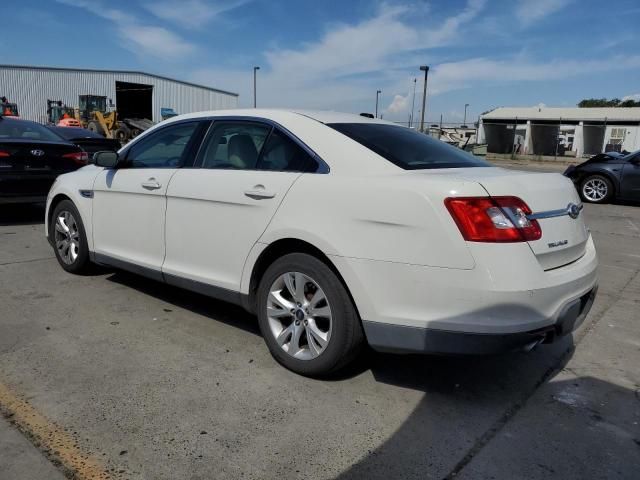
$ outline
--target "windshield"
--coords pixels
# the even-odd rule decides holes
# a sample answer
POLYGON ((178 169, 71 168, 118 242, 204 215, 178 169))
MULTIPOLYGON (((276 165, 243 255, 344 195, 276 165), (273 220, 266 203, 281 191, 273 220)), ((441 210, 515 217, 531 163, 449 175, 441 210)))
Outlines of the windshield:
POLYGON ((637 150, 622 156, 623 159, 628 160, 635 156, 640 154, 640 150, 637 150))
POLYGON ((399 167, 407 170, 449 168, 478 167, 492 166, 490 164, 458 148, 449 145, 437 139, 404 127, 393 125, 368 123, 341 123, 327 125, 340 132, 378 154, 399 167))
POLYGON ((39 124, 34 122, 15 119, 2 119, 0 122, 0 140, 33 140, 59 142, 63 141, 63 139, 45 127, 39 124))

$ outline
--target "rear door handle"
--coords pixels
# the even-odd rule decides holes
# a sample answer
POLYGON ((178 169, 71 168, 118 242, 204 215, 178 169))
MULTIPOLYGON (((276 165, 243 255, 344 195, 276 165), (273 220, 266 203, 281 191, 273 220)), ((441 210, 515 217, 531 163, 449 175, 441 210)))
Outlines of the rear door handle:
POLYGON ((265 199, 270 199, 275 197, 277 193, 273 192, 266 191, 264 185, 258 184, 251 189, 244 192, 245 196, 254 199, 258 200, 265 199))
POLYGON ((154 190, 159 189, 161 188, 161 184, 157 182, 155 178, 150 178, 146 181, 141 183, 142 187, 148 190, 154 190))

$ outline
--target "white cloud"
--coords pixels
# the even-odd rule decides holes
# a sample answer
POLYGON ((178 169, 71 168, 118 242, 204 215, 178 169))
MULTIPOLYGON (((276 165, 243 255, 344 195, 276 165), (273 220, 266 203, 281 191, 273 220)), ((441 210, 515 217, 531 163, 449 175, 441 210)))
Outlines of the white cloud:
POLYGON ((82 8, 97 16, 113 22, 123 47, 136 54, 151 56, 164 59, 179 59, 196 52, 196 46, 166 28, 146 24, 141 22, 133 15, 124 11, 108 7, 99 1, 77 0, 56 0, 60 3, 73 7, 82 8))
POLYGON ((637 102, 640 101, 640 93, 636 93, 636 94, 627 95, 622 98, 622 101, 625 101, 632 100, 637 102))
POLYGON ((472 20, 479 14, 486 4, 486 0, 469 0, 465 8, 458 14, 446 19, 440 28, 427 30, 422 41, 429 46, 438 46, 449 41, 457 35, 461 26, 466 23, 472 20))
POLYGON ((404 96, 400 95, 395 95, 390 105, 386 109, 389 113, 396 114, 404 112, 408 110, 409 103, 408 100, 409 95, 404 96))
POLYGON ((516 16, 524 26, 528 26, 564 8, 574 0, 519 0, 515 9, 516 16))
POLYGON ((124 41, 123 45, 127 48, 135 53, 143 53, 160 58, 180 58, 190 54, 194 51, 195 47, 191 44, 185 41, 178 35, 162 27, 141 25, 137 25, 133 28, 120 28, 118 33, 120 37, 124 41))
POLYGON ((444 63, 434 67, 429 89, 431 94, 435 94, 458 89, 488 84, 497 85, 510 83, 546 80, 556 80, 576 77, 598 71, 622 71, 633 68, 640 68, 640 56, 615 56, 600 60, 582 61, 557 59, 546 62, 537 62, 519 58, 514 58, 503 60, 496 60, 485 58, 476 58, 458 62, 444 63))
POLYGON ((175 23, 186 28, 200 28, 208 23, 221 14, 247 3, 250 0, 219 0, 215 1, 195 0, 159 0, 146 3, 143 6, 154 15, 159 18, 166 21, 175 23))
MULTIPOLYGON (((371 105, 370 112, 375 109, 375 89, 383 89, 393 95, 405 95, 408 90, 405 80, 397 82, 398 72, 390 70, 395 67, 406 70, 406 65, 418 65, 426 60, 423 53, 418 59, 415 51, 462 42, 461 27, 474 18, 485 4, 485 0, 469 0, 465 8, 432 28, 422 22, 418 28, 408 24, 404 19, 409 15, 413 17, 419 13, 412 7, 382 5, 374 17, 355 24, 336 24, 317 41, 301 45, 296 48, 272 48, 264 54, 264 61, 258 74, 258 104, 262 106, 292 106, 312 108, 361 109, 363 104, 371 105)), ((201 69, 193 73, 192 80, 210 84, 240 92, 240 104, 247 106, 252 104, 253 95, 251 69, 250 65, 246 71, 232 71, 216 68, 201 69)), ((425 15, 429 8, 423 6, 420 15, 425 15)))

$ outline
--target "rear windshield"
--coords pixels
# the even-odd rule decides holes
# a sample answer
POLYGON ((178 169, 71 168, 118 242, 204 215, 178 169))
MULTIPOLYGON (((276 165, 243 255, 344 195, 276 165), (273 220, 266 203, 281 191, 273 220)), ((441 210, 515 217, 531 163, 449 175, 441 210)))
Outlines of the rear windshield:
POLYGON ((86 129, 81 128, 69 127, 49 127, 53 132, 59 135, 68 140, 74 139, 85 138, 91 138, 104 139, 105 137, 99 134, 86 129))
POLYGON ((404 127, 384 124, 348 123, 328 124, 327 125, 361 144, 401 168, 407 170, 449 168, 478 167, 492 166, 490 164, 458 148, 449 145, 437 139, 404 127))
POLYGON ((34 122, 9 118, 0 119, 0 140, 46 141, 59 142, 64 141, 61 137, 57 135, 44 126, 34 122))

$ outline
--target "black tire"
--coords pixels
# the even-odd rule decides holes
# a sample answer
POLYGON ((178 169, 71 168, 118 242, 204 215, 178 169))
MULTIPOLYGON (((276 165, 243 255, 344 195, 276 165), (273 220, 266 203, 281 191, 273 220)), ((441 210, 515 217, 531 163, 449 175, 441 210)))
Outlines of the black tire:
POLYGON ((580 184, 579 194, 583 201, 590 203, 595 203, 599 204, 608 203, 614 195, 614 187, 610 179, 602 175, 596 175, 590 175, 584 178, 580 184), (599 187, 596 193, 595 187, 599 187))
POLYGON ((311 255, 300 253, 292 253, 279 258, 267 269, 260 282, 256 302, 260 329, 270 352, 277 361, 288 369, 305 376, 324 376, 335 372, 344 367, 356 357, 364 344, 364 336, 359 317, 347 290, 335 273, 324 263, 311 255), (331 331, 327 345, 317 357, 304 360, 293 357, 279 345, 269 323, 267 312, 267 304, 271 286, 286 272, 299 272, 311 278, 323 290, 331 310, 331 331))
MULTIPOLYGON (((63 269, 70 273, 79 274, 87 273, 90 269, 90 262, 87 238, 85 229, 80 214, 71 200, 62 200, 55 208, 51 217, 51 222, 49 226, 49 237, 52 243, 57 260, 63 269), (69 249, 73 248, 77 255, 73 259, 71 255, 65 260, 65 254, 69 251, 57 240, 63 240, 65 234, 57 231, 56 226, 59 217, 63 217, 65 212, 71 213, 77 232, 77 249, 70 245, 69 249)), ((71 240, 71 235, 67 235, 66 238, 71 240)))
POLYGON ((126 144, 129 139, 130 135, 130 130, 126 127, 123 127, 116 129, 114 133, 114 139, 118 140, 121 144, 122 145, 126 144))

